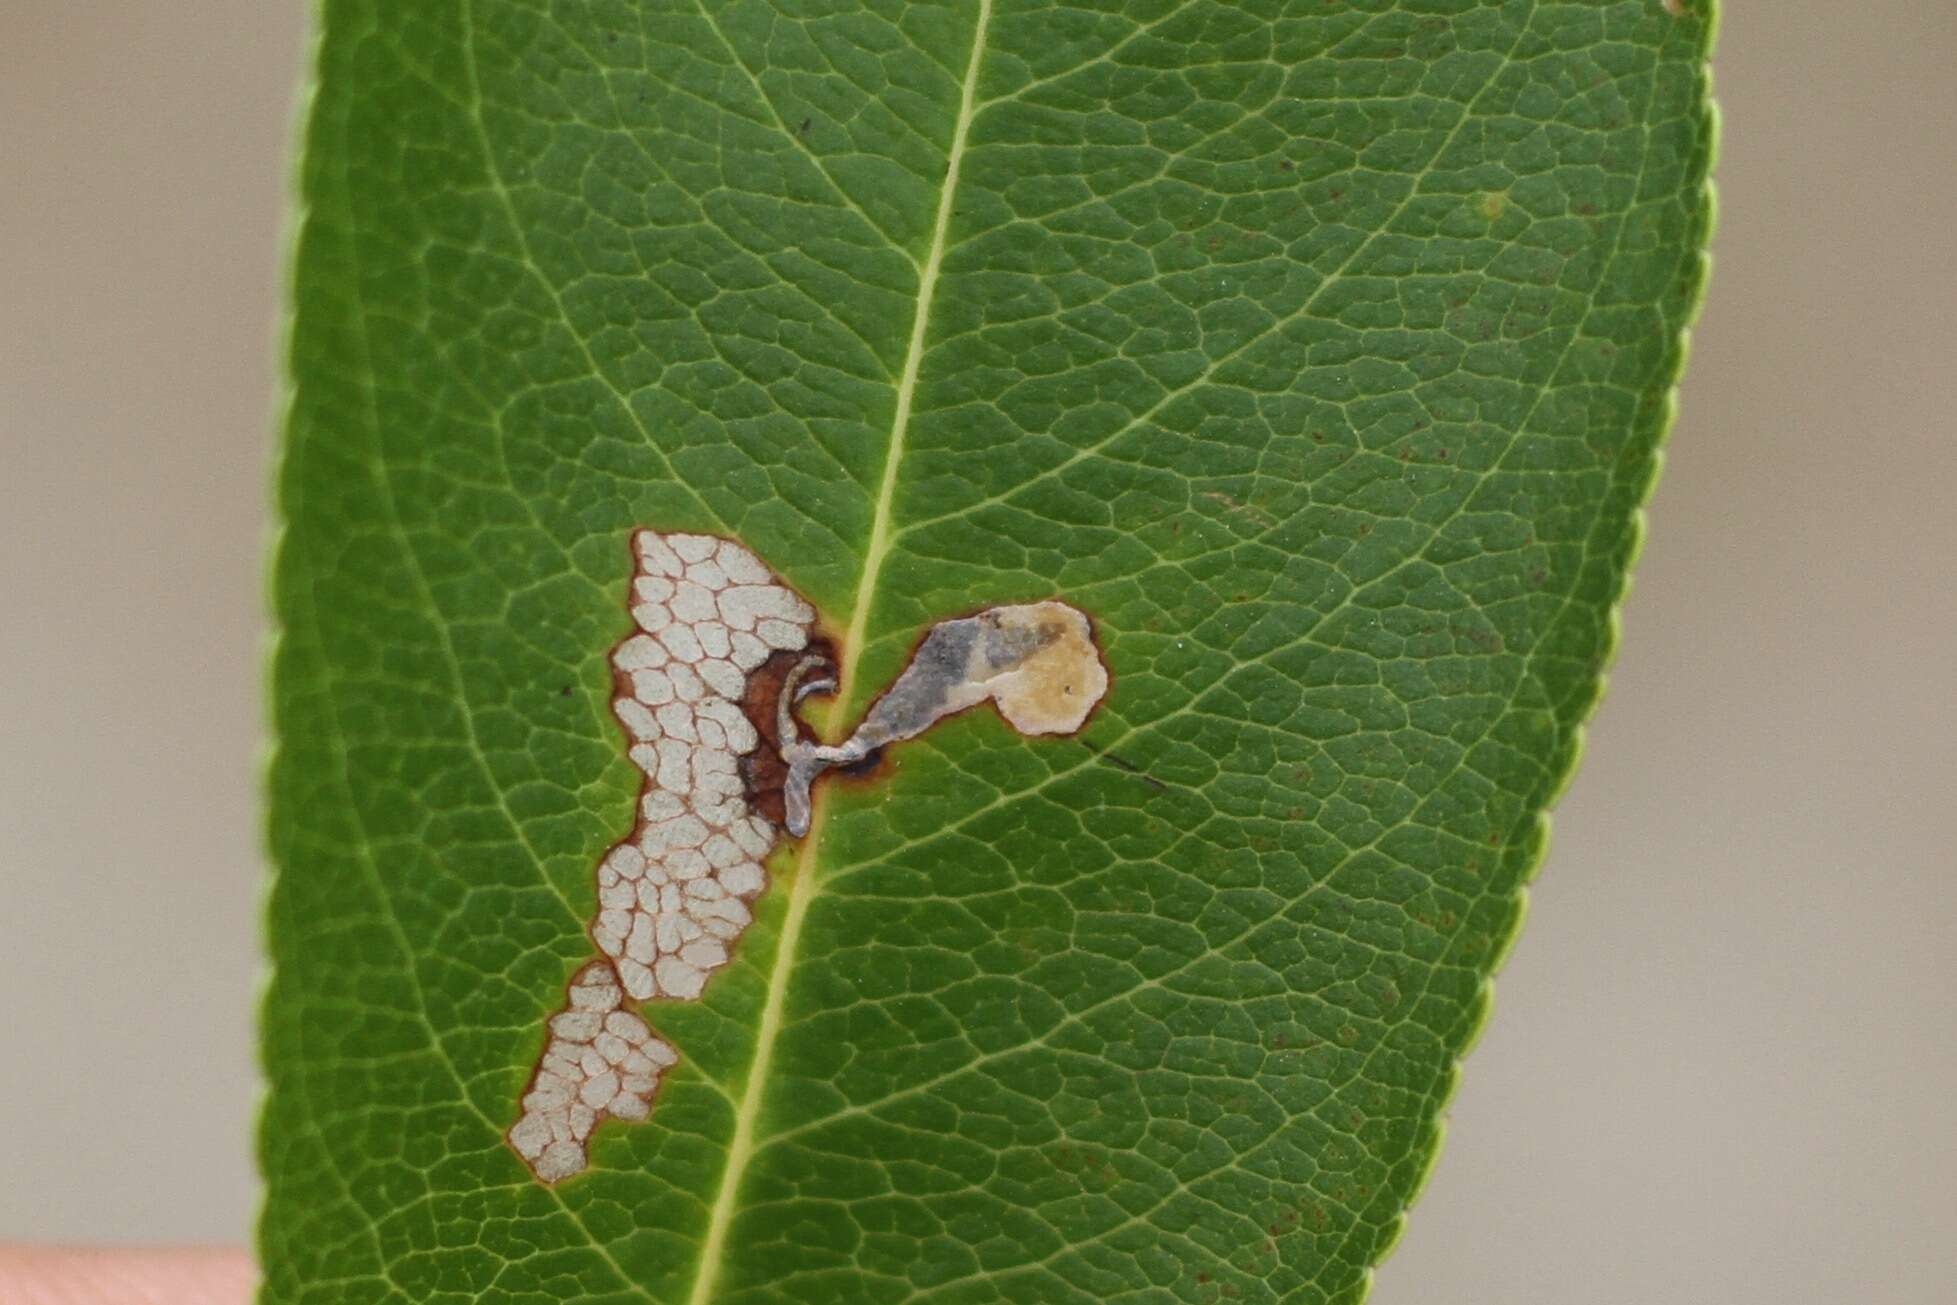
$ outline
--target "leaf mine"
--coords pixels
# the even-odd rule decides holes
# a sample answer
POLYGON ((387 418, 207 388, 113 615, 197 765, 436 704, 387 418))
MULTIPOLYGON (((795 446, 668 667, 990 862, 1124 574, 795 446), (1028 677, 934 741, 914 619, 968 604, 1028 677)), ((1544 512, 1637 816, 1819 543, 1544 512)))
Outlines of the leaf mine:
POLYGON ((550 1184, 586 1169, 589 1134, 604 1118, 645 1119, 661 1075, 678 1057, 626 1004, 657 998, 697 1000, 753 918, 749 905, 767 885, 765 862, 784 830, 798 837, 808 833, 812 783, 827 771, 869 760, 888 744, 916 737, 944 717, 991 700, 1006 723, 1027 736, 1078 730, 1107 691, 1108 675, 1085 614, 1060 601, 996 607, 933 625, 907 666, 844 743, 826 746, 804 736, 793 711, 806 696, 835 691, 836 653, 815 631, 816 610, 740 543, 708 535, 636 531, 630 605, 636 631, 613 650, 614 713, 627 731, 629 755, 645 776, 634 831, 610 849, 597 866, 598 913, 587 930, 599 953, 573 976, 507 1140, 539 1179, 550 1184))
MULTIPOLYGON (((1026 605, 997 607, 933 626, 900 676, 873 706, 858 729, 841 745, 820 745, 795 736, 787 723, 793 700, 787 694, 780 700, 782 751, 790 767, 784 791, 787 829, 799 837, 809 829, 810 785, 825 770, 864 762, 891 743, 916 737, 940 719, 990 700, 1008 725, 1026 735, 1065 734, 1078 730, 1107 691, 1108 675, 1084 613, 1064 603, 1051 601, 1026 605)), ((824 665, 812 657, 799 666, 801 693, 833 687, 824 665)))
POLYGON ((809 648, 815 610, 740 544, 708 535, 635 533, 631 611, 637 630, 614 650, 615 714, 628 733, 630 758, 645 775, 633 833, 610 849, 597 867, 598 913, 588 931, 600 955, 572 979, 565 1009, 550 1020, 550 1039, 508 1139, 539 1179, 550 1183, 586 1168, 585 1140, 599 1117, 645 1118, 658 1077, 633 1063, 634 1074, 614 1080, 613 1042, 579 1041, 594 1012, 603 1012, 606 1030, 663 1068, 675 1058, 668 1044, 627 1036, 627 1023, 644 1032, 643 1021, 621 1008, 625 1000, 696 999, 752 919, 749 904, 766 886, 765 860, 781 829, 752 799, 742 764, 763 745, 745 705, 752 680, 779 655, 809 648))
POLYGON ((569 985, 565 1007, 549 1019, 550 1034, 543 1056, 522 1100, 523 1113, 508 1135, 510 1143, 544 1182, 553 1182, 586 1168, 585 1142, 595 1125, 606 1118, 645 1119, 661 1072, 677 1059, 670 1045, 655 1037, 638 1015, 621 1009, 623 996, 611 964, 594 960, 583 967, 569 985))

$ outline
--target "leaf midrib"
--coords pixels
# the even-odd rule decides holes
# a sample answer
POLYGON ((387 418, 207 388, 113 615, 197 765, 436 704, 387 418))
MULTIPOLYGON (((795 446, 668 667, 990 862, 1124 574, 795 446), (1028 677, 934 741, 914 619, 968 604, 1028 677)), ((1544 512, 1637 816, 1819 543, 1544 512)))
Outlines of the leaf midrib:
MULTIPOLYGON (((889 546, 892 507, 926 341, 931 308, 942 265, 969 127, 976 109, 976 82, 984 53, 992 0, 978 0, 973 35, 927 255, 920 269, 913 322, 897 387, 889 437, 851 616, 839 650, 837 705, 846 712, 854 700, 858 670, 876 585, 889 546)), ((815 864, 826 822, 827 788, 819 788, 813 796, 809 829, 797 851, 787 907, 778 939, 748 1075, 735 1111, 734 1126, 697 1266, 688 1305, 709 1305, 715 1292, 740 1185, 756 1149, 755 1123, 766 1093, 773 1049, 781 1027, 788 981, 794 966, 801 929, 816 891, 815 864)))

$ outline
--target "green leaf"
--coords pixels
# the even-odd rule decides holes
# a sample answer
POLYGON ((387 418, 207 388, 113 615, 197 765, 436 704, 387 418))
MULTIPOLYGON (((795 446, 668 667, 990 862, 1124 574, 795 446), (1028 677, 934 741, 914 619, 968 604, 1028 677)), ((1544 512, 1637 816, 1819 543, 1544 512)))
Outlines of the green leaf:
POLYGON ((1433 1159, 1457 1060, 1473 1037, 1599 689, 1703 274, 1711 145, 1705 0, 641 0, 326 0, 305 146, 278 557, 270 987, 264 1007, 267 1302, 1050 1303, 1358 1300, 1433 1159), (733 537, 814 603, 842 654, 832 739, 891 681, 928 625, 985 605, 1059 598, 1092 615, 1113 686, 1079 734, 1028 738, 976 709, 893 746, 877 774, 821 781, 810 836, 783 839, 738 950, 696 1001, 650 1000, 639 1013, 678 1052, 645 1121, 600 1123, 585 1172, 547 1186, 505 1140, 569 979, 591 955, 597 860, 631 831, 641 780, 612 709, 611 649, 626 636, 634 528, 733 537))

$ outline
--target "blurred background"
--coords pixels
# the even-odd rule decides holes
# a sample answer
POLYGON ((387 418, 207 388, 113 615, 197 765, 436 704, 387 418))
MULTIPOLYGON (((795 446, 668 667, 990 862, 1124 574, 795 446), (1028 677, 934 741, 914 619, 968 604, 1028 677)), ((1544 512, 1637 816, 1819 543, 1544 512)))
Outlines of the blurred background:
MULTIPOLYGON (((1375 1288, 1374 1304, 1943 1303, 1957 1281, 1957 783, 1957 565, 1957 76, 1957 8, 1946 0, 1729 3, 1716 76, 1726 124, 1715 273, 1613 679, 1485 1037, 1468 1064, 1439 1169, 1375 1288)), ((257 983, 260 576, 289 134, 305 7, 293 3, 0 0, 0 992, 12 993, 0 1066, 0 1239, 243 1242, 256 1204, 249 1137, 256 1093, 251 1024, 257 983)))

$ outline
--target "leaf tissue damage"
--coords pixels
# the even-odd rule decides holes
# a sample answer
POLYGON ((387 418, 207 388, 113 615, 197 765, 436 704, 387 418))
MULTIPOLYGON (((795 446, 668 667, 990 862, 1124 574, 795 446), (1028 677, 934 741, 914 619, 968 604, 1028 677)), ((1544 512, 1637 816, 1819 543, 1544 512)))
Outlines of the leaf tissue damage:
POLYGON ((874 703, 861 725, 839 745, 822 745, 798 736, 791 723, 792 703, 806 693, 834 690, 832 655, 808 657, 792 670, 778 704, 777 738, 788 769, 783 791, 787 832, 801 837, 810 829, 810 784, 827 769, 856 767, 875 759, 886 745, 917 737, 942 718, 991 700, 1004 720, 1023 735, 1069 734, 1079 730, 1106 692, 1109 678, 1086 615, 1062 602, 1048 601, 1034 604, 996 607, 932 626, 901 675, 874 703))
POLYGON ((765 860, 782 833, 809 833, 811 783, 829 769, 862 766, 891 744, 917 737, 941 719, 989 700, 1021 734, 1070 733, 1080 728, 1107 689, 1108 677, 1085 615, 1061 602, 999 607, 933 626, 903 672, 844 743, 824 746, 805 737, 793 714, 802 698, 836 688, 833 646, 813 636, 814 609, 734 539, 634 531, 633 634, 613 651, 614 711, 629 737, 629 756, 645 775, 634 832, 602 858, 597 875, 599 912, 588 930, 602 957, 580 967, 555 1015, 508 1140, 538 1178, 552 1183, 586 1168, 588 1136, 604 1118, 645 1119, 661 1076, 677 1053, 623 1003, 660 997, 695 1000, 753 919, 748 905, 766 886, 765 860))
POLYGON ((1431 1164, 1456 1060, 1475 1033, 1598 689, 1703 275, 1711 152, 1706 7, 1653 0, 1179 0, 628 4, 327 0, 305 143, 278 556, 269 986, 264 1009, 266 1302, 743 1305, 1357 1301, 1431 1164))

